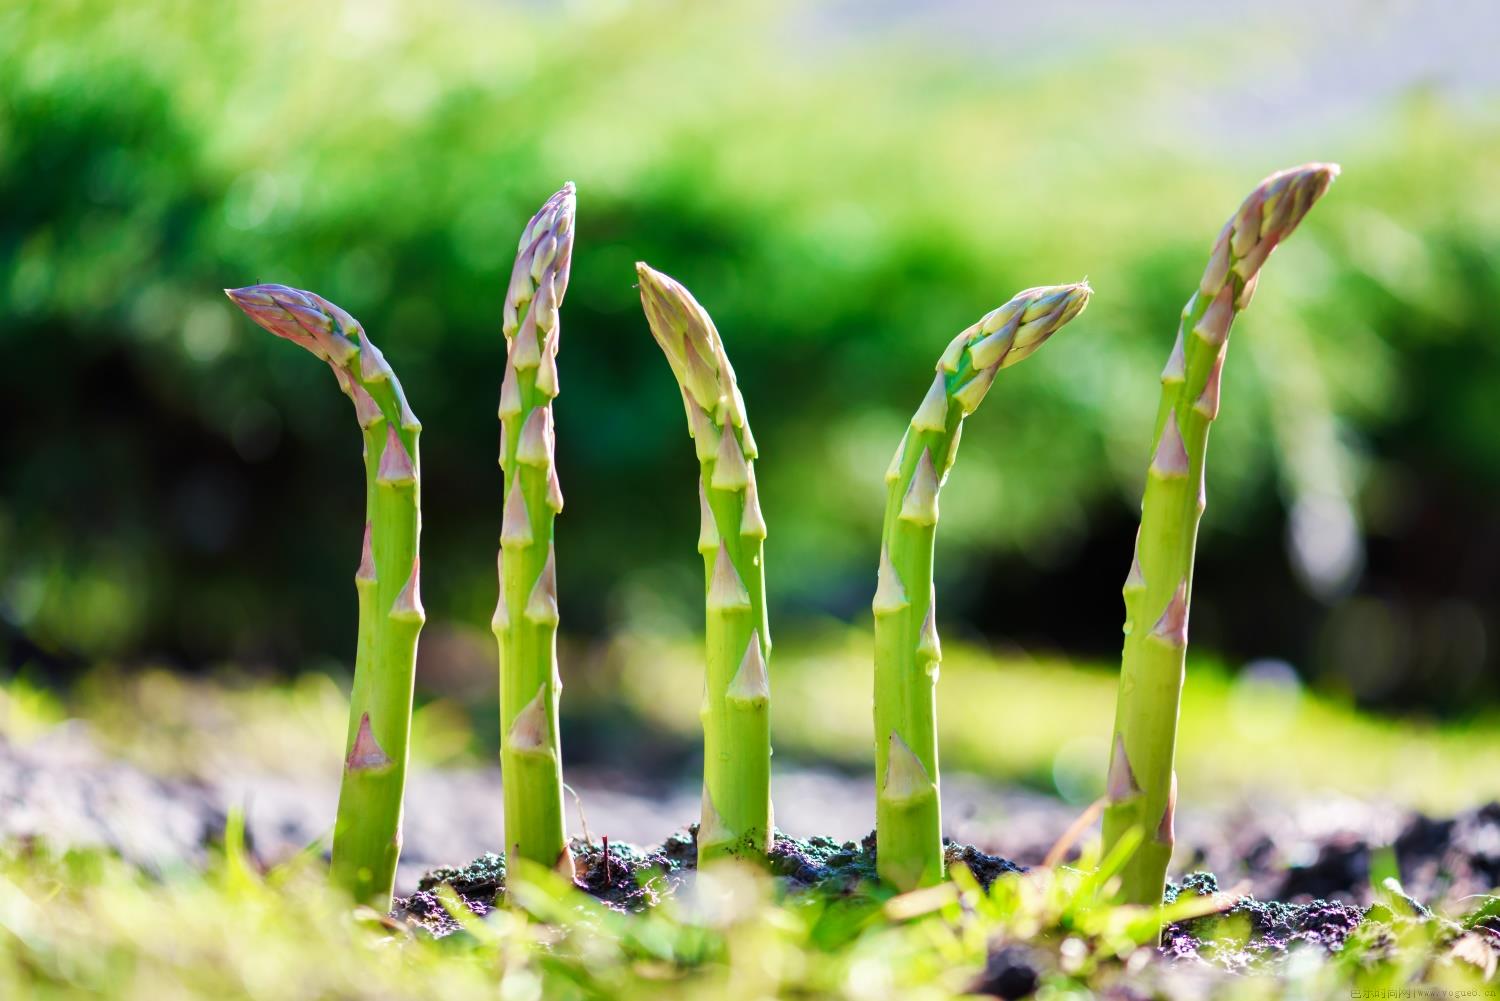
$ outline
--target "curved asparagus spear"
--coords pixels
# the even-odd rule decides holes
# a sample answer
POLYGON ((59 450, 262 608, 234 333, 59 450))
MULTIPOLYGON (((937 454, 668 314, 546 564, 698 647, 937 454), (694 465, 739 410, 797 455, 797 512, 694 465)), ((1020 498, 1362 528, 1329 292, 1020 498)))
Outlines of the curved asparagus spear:
POLYGON ((934 688, 941 654, 936 626, 932 574, 939 491, 955 459, 963 420, 979 406, 999 370, 1025 359, 1053 333, 1084 309, 1093 290, 1086 283, 1026 289, 954 338, 938 361, 936 375, 886 471, 888 493, 875 598, 875 711, 877 782, 877 868, 880 876, 903 891, 941 881, 943 869, 934 688))
POLYGON ((344 768, 332 848, 332 879, 362 901, 382 911, 388 909, 401 842, 400 822, 407 761, 416 648, 425 617, 419 594, 420 483, 418 453, 419 424, 392 369, 353 316, 318 295, 278 285, 259 285, 225 292, 260 326, 311 351, 330 365, 341 388, 351 398, 363 434, 367 489, 367 512, 360 563, 355 578, 358 597, 359 629, 344 768))
POLYGON ((498 561, 500 596, 491 626, 499 646, 505 843, 509 858, 522 858, 573 875, 573 863, 564 828, 558 701, 561 684, 556 655, 558 616, 553 522, 564 504, 555 467, 552 401, 559 393, 556 360, 560 335, 559 310, 568 282, 574 236, 575 192, 570 182, 546 202, 524 229, 506 297, 503 322, 508 354, 498 411, 502 424, 501 457, 505 499, 498 561))
POLYGON ((1220 232, 1197 290, 1184 308, 1175 345, 1161 378, 1162 396, 1156 420, 1135 555, 1123 589, 1127 614, 1116 722, 1111 749, 1103 830, 1106 852, 1134 829, 1142 832, 1143 840, 1122 871, 1121 897, 1131 903, 1160 905, 1172 849, 1176 792, 1174 758, 1197 528, 1205 504, 1204 475, 1208 429, 1218 413, 1222 369, 1231 321, 1250 302, 1262 264, 1279 242, 1289 235, 1338 174, 1337 165, 1315 163, 1272 174, 1254 190, 1220 232))
POLYGON ((771 648, 764 594, 763 543, 767 533, 758 500, 753 466, 757 453, 733 370, 711 318, 682 284, 638 262, 640 296, 651 329, 681 387, 690 432, 699 458, 701 523, 698 547, 704 558, 706 597, 706 680, 703 710, 705 774, 698 844, 699 862, 722 856, 761 857, 770 849, 771 830, 768 660, 771 648))

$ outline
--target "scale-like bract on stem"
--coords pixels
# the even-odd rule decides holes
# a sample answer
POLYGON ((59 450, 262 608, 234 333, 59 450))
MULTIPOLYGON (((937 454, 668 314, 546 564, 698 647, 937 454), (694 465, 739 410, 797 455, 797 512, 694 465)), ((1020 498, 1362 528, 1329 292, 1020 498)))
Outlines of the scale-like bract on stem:
POLYGON ((504 501, 498 560, 500 594, 491 626, 499 647, 505 842, 508 859, 523 859, 573 875, 573 862, 565 834, 558 705, 561 684, 556 651, 558 621, 554 524, 564 504, 556 469, 552 401, 558 394, 559 310, 567 288, 574 237, 575 192, 570 182, 544 204, 523 231, 506 298, 503 322, 508 354, 499 400, 504 501))
POLYGON ((875 710, 877 776, 877 866, 880 876, 903 891, 939 882, 943 875, 935 694, 941 651, 935 623, 935 591, 932 576, 939 493, 956 456, 963 421, 981 402, 1000 369, 1021 361, 1085 308, 1092 292, 1087 283, 1027 289, 955 337, 936 364, 936 375, 886 471, 888 493, 873 609, 875 625, 875 710))
POLYGON ((419 584, 420 485, 418 439, 421 428, 392 369, 352 315, 315 294, 272 284, 225 291, 260 326, 309 350, 329 364, 342 390, 351 398, 363 435, 367 490, 362 552, 355 576, 358 600, 359 629, 344 768, 332 848, 332 878, 360 900, 383 912, 389 907, 401 842, 400 822, 408 752, 416 647, 424 619, 419 584))
POLYGON ((1268 176, 1249 196, 1220 232, 1197 290, 1184 308, 1176 342, 1161 377, 1162 395, 1156 419, 1135 553, 1123 589, 1126 608, 1125 638, 1115 727, 1111 744, 1103 830, 1106 851, 1137 830, 1143 839, 1121 872, 1121 898, 1130 903, 1160 905, 1173 844, 1176 797, 1174 754, 1186 650, 1197 527, 1206 503, 1204 472, 1209 429, 1219 410, 1221 377, 1231 322, 1251 300, 1261 267, 1273 249, 1290 234, 1339 173, 1336 165, 1313 163, 1268 176))
POLYGON ((698 547, 704 558, 706 598, 706 684, 701 714, 704 730, 704 783, 698 845, 700 862, 723 856, 763 857, 769 849, 773 826, 770 794, 769 689, 767 670, 771 648, 765 604, 763 545, 768 531, 759 506, 754 468, 757 451, 735 376, 713 321, 688 291, 673 279, 638 262, 639 290, 649 326, 679 383, 701 470, 699 489, 701 520, 698 547))

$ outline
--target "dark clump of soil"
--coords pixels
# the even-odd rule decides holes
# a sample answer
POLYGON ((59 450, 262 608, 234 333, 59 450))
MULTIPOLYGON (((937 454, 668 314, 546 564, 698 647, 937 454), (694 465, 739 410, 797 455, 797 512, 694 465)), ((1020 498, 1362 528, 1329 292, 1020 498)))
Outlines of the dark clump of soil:
POLYGON ((1036 992, 1040 984, 1042 963, 1036 950, 1017 943, 1010 943, 993 947, 988 953, 984 969, 968 992, 978 995, 986 995, 1012 1001, 1029 997, 1036 992))
POLYGON ((945 859, 947 866, 961 865, 967 868, 985 890, 988 890, 995 880, 1005 875, 1026 872, 1028 868, 1001 857, 988 854, 970 845, 962 845, 945 838, 945 859))
MULTIPOLYGON (((1366 917, 1366 910, 1344 902, 1317 899, 1304 903, 1264 901, 1248 896, 1223 899, 1224 908, 1214 914, 1168 925, 1163 934, 1162 953, 1173 959, 1204 959, 1229 969, 1245 969, 1259 962, 1277 959, 1299 946, 1314 946, 1328 952, 1339 952, 1348 938, 1366 917)), ((1168 883, 1166 899, 1170 904, 1187 895, 1220 897, 1217 879, 1211 873, 1196 873, 1185 877, 1181 884, 1168 883)))
POLYGON ((631 845, 605 842, 601 844, 574 844, 575 884, 602 902, 617 909, 633 911, 654 905, 673 888, 668 876, 685 868, 681 859, 668 854, 664 848, 646 852, 631 845))
MULTIPOLYGON (((576 885, 604 904, 621 911, 638 911, 661 903, 697 866, 696 827, 672 836, 659 847, 645 849, 615 842, 572 842, 576 885)), ((825 837, 794 839, 777 832, 768 856, 768 868, 787 892, 816 891, 827 895, 846 896, 861 893, 878 884, 874 833, 859 841, 840 841, 825 837)), ((441 936, 454 932, 458 927, 434 894, 445 883, 477 914, 488 913, 505 890, 505 858, 489 852, 465 866, 433 869, 421 878, 415 895, 396 899, 392 915, 441 936)), ((948 865, 964 865, 986 889, 1001 875, 1026 871, 1014 863, 971 846, 946 842, 945 851, 948 865)))

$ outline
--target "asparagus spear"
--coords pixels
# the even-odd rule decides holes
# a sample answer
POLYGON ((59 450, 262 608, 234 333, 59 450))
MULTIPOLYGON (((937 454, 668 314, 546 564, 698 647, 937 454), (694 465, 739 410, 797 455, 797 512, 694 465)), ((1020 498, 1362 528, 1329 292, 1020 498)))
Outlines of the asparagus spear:
POLYGON ((1144 839, 1121 872, 1121 898, 1128 902, 1159 906, 1173 845, 1176 798, 1174 752, 1185 659, 1197 527, 1206 502, 1204 474, 1209 426, 1218 414, 1222 371, 1230 326, 1236 314, 1248 305, 1267 255, 1289 235, 1338 174, 1337 165, 1312 163, 1270 175, 1252 192, 1220 232, 1197 290, 1185 306, 1175 345, 1165 368, 1135 554, 1123 590, 1126 606, 1125 639, 1103 828, 1106 852, 1135 829, 1144 839))
POLYGON ((400 851, 402 799, 407 766, 416 646, 425 617, 419 591, 420 482, 417 438, 422 427, 410 408, 395 373, 355 319, 338 306, 312 293, 269 283, 225 292, 250 318, 274 334, 299 344, 329 364, 342 390, 351 398, 363 433, 367 491, 367 511, 360 562, 355 577, 358 599, 359 629, 344 768, 332 848, 332 878, 358 900, 382 911, 389 909, 395 870, 400 851))
POLYGON ((1085 308, 1093 290, 1086 283, 1026 289, 955 337, 937 362, 935 379, 915 414, 886 472, 888 493, 875 598, 875 707, 877 779, 877 868, 881 877, 903 891, 941 881, 943 869, 935 708, 935 689, 941 652, 935 624, 935 589, 931 578, 939 492, 955 459, 963 420, 979 406, 999 370, 1019 362, 1085 308))
POLYGON ((725 856, 763 857, 770 847, 771 830, 768 660, 772 649, 765 606, 763 544, 768 531, 759 506, 753 464, 758 454, 732 368, 712 319, 682 284, 642 263, 636 263, 642 303, 651 330, 678 381, 701 470, 699 490, 701 520, 698 547, 704 558, 706 598, 706 683, 703 710, 705 772, 698 846, 699 862, 725 856))
POLYGON ((574 874, 564 826, 558 703, 561 684, 556 655, 558 616, 553 522, 564 505, 555 465, 552 400, 559 394, 556 361, 560 334, 559 311, 568 283, 574 234, 575 187, 569 182, 543 205, 523 231, 506 298, 503 321, 508 353, 498 411, 502 426, 500 461, 505 497, 498 561, 500 594, 491 626, 499 646, 505 839, 508 855, 574 874))

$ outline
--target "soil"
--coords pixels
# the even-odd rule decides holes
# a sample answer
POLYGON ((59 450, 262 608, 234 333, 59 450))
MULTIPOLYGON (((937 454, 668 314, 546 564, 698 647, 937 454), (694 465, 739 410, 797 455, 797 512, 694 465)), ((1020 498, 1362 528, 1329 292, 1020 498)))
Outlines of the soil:
MULTIPOLYGON (((1283 955, 1304 944, 1337 952, 1364 914, 1378 916, 1395 907, 1392 921, 1437 921, 1426 910, 1465 912, 1500 883, 1500 802, 1447 817, 1432 817, 1393 806, 1327 796, 1290 801, 1252 797, 1226 807, 1185 805, 1178 815, 1178 854, 1174 892, 1224 895, 1222 913, 1169 928, 1163 952, 1178 959, 1237 969, 1283 955), (1208 944, 1226 930, 1239 933, 1239 945, 1208 944), (1400 874, 1395 889, 1373 886, 1387 872, 1400 874)), ((0 842, 41 840, 55 847, 104 847, 151 871, 205 860, 231 809, 244 810, 252 850, 264 866, 290 856, 327 833, 336 796, 337 769, 293 776, 249 772, 180 779, 158 777, 105 755, 82 724, 69 723, 26 745, 0 739, 0 842)), ((684 783, 652 783, 638 775, 582 768, 570 772, 594 835, 575 842, 579 884, 607 905, 630 911, 654 905, 692 876, 695 853, 691 830, 661 840, 661 817, 693 817, 699 792, 684 783)), ((504 884, 504 860, 480 854, 501 826, 498 769, 417 770, 409 782, 398 914, 439 935, 456 928, 432 892, 440 882, 451 882, 472 911, 485 913, 504 884), (462 869, 433 868, 441 861, 479 856, 462 869)), ((777 816, 790 833, 776 837, 771 868, 788 892, 860 893, 874 875, 872 816, 869 776, 784 766, 774 780, 777 816), (811 830, 828 836, 793 837, 811 830)), ((1043 794, 957 774, 945 777, 945 820, 954 840, 947 852, 987 883, 1039 863, 1081 809, 1043 794)), ((998 997, 1025 984, 1024 956, 1014 951, 997 953, 987 973, 998 997)), ((1473 931, 1500 946, 1499 909, 1473 931)))
MULTIPOLYGON (((1250 894, 1224 892, 1213 873, 1196 872, 1168 884, 1166 898, 1169 905, 1190 896, 1211 898, 1218 907, 1213 914, 1167 925, 1159 952, 1168 961, 1206 965, 1236 973, 1266 969, 1306 946, 1337 954, 1355 933, 1374 936, 1373 948, 1396 939, 1402 924, 1432 924, 1438 939, 1456 939, 1465 929, 1437 915, 1394 883, 1386 885, 1379 900, 1365 907, 1343 899, 1308 898, 1312 887, 1350 899, 1368 888, 1370 850, 1340 839, 1327 845, 1312 863, 1287 871, 1283 878, 1293 900, 1261 900, 1250 894)), ((573 842, 577 885, 605 905, 625 912, 653 907, 679 890, 696 869, 695 827, 650 850, 616 843, 573 842)), ((795 839, 776 832, 768 866, 784 892, 847 896, 877 893, 874 832, 857 842, 821 837, 795 839)), ((1500 814, 1500 806, 1491 805, 1443 822, 1415 816, 1398 841, 1400 854, 1429 886, 1451 888, 1458 879, 1466 884, 1493 859, 1473 851, 1475 838, 1484 849, 1500 814)), ((417 893, 396 900, 391 917, 441 938, 459 928, 433 894, 442 883, 450 885, 470 911, 482 916, 497 906, 505 885, 505 860, 490 852, 462 868, 439 868, 422 877, 417 893)), ((1004 998, 1026 997, 1036 989, 1048 958, 1033 948, 1016 943, 996 943, 972 992, 1004 998)), ((996 880, 1028 871, 1026 867, 976 847, 947 842, 947 863, 965 865, 986 889, 996 880)), ((1500 954, 1499 914, 1476 922, 1473 930, 1500 954)))
MULTIPOLYGON (((656 848, 642 849, 628 844, 573 841, 575 884, 606 905, 622 911, 638 911, 655 905, 675 892, 696 868, 695 826, 673 836, 656 848)), ((786 892, 814 891, 833 896, 849 896, 866 892, 876 884, 876 859, 873 833, 858 842, 819 837, 795 840, 777 831, 768 859, 770 872, 786 892)), ((420 879, 415 894, 397 899, 391 916, 419 926, 440 937, 457 927, 433 893, 446 882, 475 914, 485 914, 496 904, 505 884, 505 863, 502 857, 488 852, 466 866, 435 868, 420 879)), ((1002 875, 1026 871, 1021 866, 968 845, 948 843, 947 852, 949 864, 966 864, 985 888, 1002 875)))

